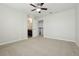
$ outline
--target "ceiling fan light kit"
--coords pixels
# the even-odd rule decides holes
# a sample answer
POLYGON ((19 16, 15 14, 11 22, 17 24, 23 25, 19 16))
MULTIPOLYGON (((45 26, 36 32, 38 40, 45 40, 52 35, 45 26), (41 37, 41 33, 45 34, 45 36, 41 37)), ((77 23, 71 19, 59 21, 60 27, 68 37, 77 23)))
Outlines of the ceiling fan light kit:
POLYGON ((39 8, 36 9, 37 13, 38 12, 42 10, 39 8))

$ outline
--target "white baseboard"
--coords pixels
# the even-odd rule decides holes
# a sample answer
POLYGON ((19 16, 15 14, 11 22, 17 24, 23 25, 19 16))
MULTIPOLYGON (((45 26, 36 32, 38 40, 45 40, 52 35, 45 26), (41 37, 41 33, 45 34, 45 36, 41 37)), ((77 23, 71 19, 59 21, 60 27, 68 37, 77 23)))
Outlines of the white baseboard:
POLYGON ((76 42, 76 41, 65 39, 59 39, 57 40, 62 40, 70 42, 76 42))
POLYGON ((76 41, 63 38, 56 38, 44 37, 47 38, 52 39, 61 40, 71 42, 76 42, 76 41))
POLYGON ((79 45, 76 41, 75 43, 79 48, 79 45))
MULTIPOLYGON (((27 38, 23 39, 21 39, 10 41, 0 42, 0 45, 3 45, 16 42, 23 40, 27 40, 27 38)), ((62 39, 58 38, 60 39, 56 38, 50 38, 48 39, 53 39, 66 41, 72 42, 76 43, 76 45, 78 45, 79 46, 79 44, 77 44, 76 42, 71 40, 66 39, 62 39)), ((45 37, 43 38, 47 38, 49 37, 45 37)))
POLYGON ((17 39, 19 40, 8 41, 0 42, 0 45, 3 45, 12 43, 17 42, 23 40, 27 40, 25 39, 17 39))

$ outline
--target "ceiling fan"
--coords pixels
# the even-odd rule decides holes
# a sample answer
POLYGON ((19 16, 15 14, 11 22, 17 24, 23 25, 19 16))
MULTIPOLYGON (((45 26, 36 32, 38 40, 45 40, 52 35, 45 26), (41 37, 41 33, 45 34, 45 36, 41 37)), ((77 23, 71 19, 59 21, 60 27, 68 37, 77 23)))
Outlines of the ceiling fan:
POLYGON ((39 13, 41 13, 41 10, 47 10, 47 8, 43 8, 41 7, 45 4, 43 3, 37 3, 36 5, 32 4, 29 4, 35 8, 36 9, 34 9, 30 11, 35 11, 35 10, 39 13))

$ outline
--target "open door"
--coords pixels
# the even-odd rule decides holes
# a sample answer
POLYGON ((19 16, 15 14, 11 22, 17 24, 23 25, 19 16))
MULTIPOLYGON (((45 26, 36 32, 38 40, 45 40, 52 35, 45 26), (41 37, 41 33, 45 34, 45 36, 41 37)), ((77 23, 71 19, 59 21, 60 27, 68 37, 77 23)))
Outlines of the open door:
POLYGON ((28 38, 31 38, 32 36, 32 18, 30 16, 28 19, 28 38))

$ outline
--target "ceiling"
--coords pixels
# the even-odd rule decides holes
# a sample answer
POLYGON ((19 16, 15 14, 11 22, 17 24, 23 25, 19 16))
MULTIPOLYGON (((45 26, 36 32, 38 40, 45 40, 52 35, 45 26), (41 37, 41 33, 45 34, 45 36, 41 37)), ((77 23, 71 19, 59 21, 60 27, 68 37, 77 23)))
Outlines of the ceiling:
MULTIPOLYGON (((32 16, 38 18, 48 15, 50 13, 54 13, 55 12, 64 10, 75 6, 77 4, 75 3, 46 3, 42 6, 48 8, 47 12, 46 10, 45 12, 43 9, 41 13, 39 13, 35 11, 32 12, 31 10, 35 8, 29 5, 31 3, 5 3, 3 4, 12 8, 16 8, 14 9, 25 12, 27 15, 32 16)), ((33 2, 33 4, 34 4, 34 3, 33 2)))

